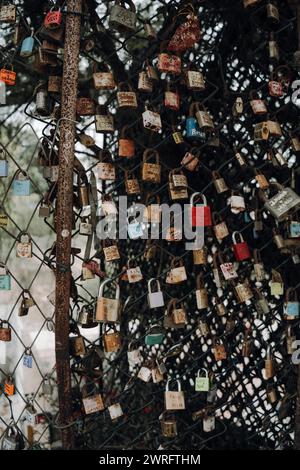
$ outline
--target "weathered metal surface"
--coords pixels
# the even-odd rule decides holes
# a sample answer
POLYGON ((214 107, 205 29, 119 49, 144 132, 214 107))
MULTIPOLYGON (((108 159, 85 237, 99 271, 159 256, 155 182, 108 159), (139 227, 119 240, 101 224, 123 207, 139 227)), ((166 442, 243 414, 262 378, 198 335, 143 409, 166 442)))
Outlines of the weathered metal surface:
MULTIPOLYGON (((72 417, 71 394, 71 382, 68 338, 69 340, 69 310, 70 288, 70 266, 71 244, 73 199, 73 172, 75 137, 76 100, 77 94, 78 65, 81 19, 80 14, 67 13, 62 89, 62 99, 60 129, 59 158, 59 172, 57 206, 57 258, 56 281, 56 302, 55 317, 56 321, 55 334, 56 360, 59 403, 60 424, 62 427, 70 424, 72 417)), ((64 449, 70 449, 74 445, 72 427, 62 428, 62 444, 64 449)), ((67 0, 67 12, 82 13, 82 0, 67 0)))

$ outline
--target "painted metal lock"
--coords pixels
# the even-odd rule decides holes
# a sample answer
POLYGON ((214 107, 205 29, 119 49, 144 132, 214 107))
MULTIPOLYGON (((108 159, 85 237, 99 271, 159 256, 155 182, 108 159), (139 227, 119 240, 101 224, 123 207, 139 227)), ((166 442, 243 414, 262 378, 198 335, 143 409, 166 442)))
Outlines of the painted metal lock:
POLYGON ((277 395, 276 390, 272 384, 267 384, 266 391, 267 398, 269 403, 274 404, 277 400, 277 395))
POLYGON ((38 423, 38 415, 37 411, 32 403, 30 403, 26 406, 25 411, 25 419, 29 424, 34 425, 38 423))
POLYGON ((232 246, 234 253, 235 257, 237 261, 242 261, 250 258, 251 256, 249 248, 247 242, 244 241, 242 234, 236 231, 232 233, 233 246, 232 246), (237 242, 237 236, 239 236, 241 242, 237 242))
POLYGON ((267 113, 267 108, 265 103, 262 99, 256 98, 255 99, 252 91, 250 94, 250 99, 251 97, 250 103, 252 110, 255 115, 262 115, 267 113))
POLYGON ((154 132, 158 132, 162 129, 162 125, 161 118, 160 114, 154 111, 147 109, 142 113, 143 124, 144 128, 150 130, 154 132))
POLYGON ((100 393, 89 396, 83 397, 82 401, 85 413, 87 415, 91 414, 104 410, 104 405, 103 400, 100 394, 98 394, 100 393))
POLYGON ((132 89, 131 85, 125 82, 121 82, 118 86, 117 99, 118 105, 121 109, 122 107, 126 108, 137 108, 137 99, 136 94, 132 89))
POLYGON ((191 217, 192 227, 204 227, 211 226, 212 224, 211 214, 211 210, 207 203, 206 197, 201 193, 195 192, 197 193, 193 193, 190 199, 191 217), (197 206, 193 205, 195 204, 195 198, 199 198, 199 195, 202 200, 202 204, 197 206))
POLYGON ((245 201, 244 197, 237 194, 234 194, 232 191, 232 194, 230 198, 230 204, 231 212, 235 214, 238 214, 245 211, 245 201))
POLYGON ((1 263, 0 264, 0 290, 7 291, 11 290, 11 277, 8 272, 8 270, 5 264, 1 263))
POLYGON ((210 334, 210 329, 206 321, 202 320, 200 320, 198 325, 200 334, 201 336, 206 337, 210 334))
POLYGON ((14 195, 21 196, 29 196, 31 192, 31 182, 26 172, 24 171, 18 170, 13 181, 13 191, 14 195))
POLYGON ((296 211, 300 206, 300 198, 290 187, 284 188, 280 185, 276 183, 273 183, 269 186, 276 186, 278 190, 277 194, 276 194, 268 200, 265 194, 262 194, 262 197, 265 202, 264 206, 271 214, 275 218, 279 221, 283 221, 291 210, 296 211))
POLYGON ((134 267, 130 267, 130 262, 127 270, 128 271, 126 271, 129 283, 135 283, 140 281, 143 279, 143 275, 139 266, 134 267))
POLYGON ((220 267, 225 280, 229 280, 234 279, 238 277, 238 275, 234 267, 234 264, 230 262, 220 263, 220 267))
POLYGON ((26 349, 24 354, 23 357, 23 366, 28 368, 32 368, 33 364, 33 357, 30 349, 26 349))
POLYGON ((15 394, 15 387, 13 379, 11 376, 8 376, 4 383, 4 393, 9 396, 11 396, 15 394))
POLYGON ((0 22, 3 23, 15 23, 16 19, 16 6, 13 5, 13 4, 10 4, 6 5, 2 5, 0 9, 0 22))
POLYGON ((176 131, 172 133, 172 134, 173 139, 176 145, 184 143, 184 140, 181 132, 180 131, 176 131))
POLYGON ((178 92, 168 91, 166 91, 164 97, 164 106, 172 110, 177 111, 179 110, 180 106, 180 98, 178 92))
POLYGON ((220 341, 222 340, 215 339, 213 342, 214 356, 216 361, 225 360, 227 357, 227 353, 224 344, 220 341))
POLYGON ((142 237, 144 232, 144 225, 140 222, 135 221, 135 222, 128 223, 127 228, 130 239, 137 239, 142 237))
POLYGON ((283 281, 281 275, 278 271, 272 270, 272 277, 270 283, 270 285, 271 295, 278 296, 279 296, 283 295, 284 291, 284 286, 283 281))
POLYGON ((52 29, 50 30, 56 29, 60 27, 62 23, 62 14, 60 8, 59 10, 55 10, 52 8, 46 15, 46 16, 44 20, 44 26, 48 29, 52 29))
POLYGON ((22 436, 15 425, 9 425, 6 429, 6 430, 3 437, 1 445, 1 450, 22 450, 24 447, 24 441, 22 436))
POLYGON ((164 300, 163 293, 161 290, 159 280, 154 278, 151 278, 148 282, 148 298, 149 308, 158 308, 164 306, 164 300), (156 285, 157 290, 154 292, 152 291, 152 287, 153 281, 156 285))
POLYGON ((26 233, 22 234, 21 235, 19 241, 17 244, 16 251, 16 256, 20 258, 31 258, 32 256, 32 244, 30 236, 26 233))
POLYGON ((300 308, 299 307, 299 303, 297 297, 297 292, 296 290, 292 288, 288 288, 286 292, 285 301, 283 306, 283 310, 284 316, 286 320, 294 320, 299 317, 300 308))
POLYGON ((283 95, 283 90, 282 83, 278 81, 274 80, 270 80, 269 83, 269 92, 270 96, 275 97, 282 97, 283 95))
POLYGON ((33 51, 34 45, 34 38, 31 36, 29 36, 22 41, 22 44, 20 54, 21 57, 30 57, 33 51))
POLYGON ((293 238, 299 238, 300 236, 300 222, 298 221, 291 221, 289 226, 290 236, 293 238))
POLYGON ((13 71, 13 69, 6 69, 2 68, 1 70, 0 68, 0 81, 6 83, 4 84, 12 86, 16 84, 16 72, 13 71))
POLYGON ((145 337, 145 344, 148 346, 159 345, 163 342, 165 335, 160 325, 156 324, 152 324, 154 325, 151 325, 145 337))
POLYGON ((121 406, 120 403, 116 403, 114 404, 109 406, 108 409, 110 416, 110 417, 113 421, 123 416, 123 411, 121 406))
POLYGON ((200 130, 198 124, 198 123, 195 117, 188 117, 186 120, 186 128, 185 126, 186 132, 186 138, 190 140, 200 140, 203 138, 203 134, 200 130))
POLYGON ((190 171, 194 171, 198 165, 199 164, 199 160, 197 156, 189 152, 186 152, 181 162, 181 163, 186 169, 190 171))
POLYGON ((115 323, 120 321, 120 288, 118 283, 109 279, 107 279, 100 285, 96 311, 96 321, 101 322, 110 322, 115 323), (115 298, 109 298, 104 296, 104 289, 109 283, 113 284, 116 290, 115 298))
POLYGON ((203 368, 198 370, 197 376, 195 380, 195 391, 200 392, 208 392, 210 387, 210 383, 207 369, 203 368), (204 376, 200 376, 200 375, 203 371, 204 372, 204 376))
POLYGON ((168 380, 166 385, 165 396, 165 409, 168 410, 184 410, 185 408, 185 400, 184 393, 181 389, 181 384, 179 380, 177 380, 177 391, 171 391, 169 390, 169 386, 170 380, 168 380))
POLYGON ((117 30, 120 32, 129 32, 133 33, 136 29, 136 15, 134 3, 130 0, 116 0, 115 4, 112 8, 110 13, 109 22, 109 27, 117 30), (127 9, 120 3, 126 4, 130 7, 127 9))
POLYGON ((158 62, 157 67, 160 72, 171 73, 175 75, 177 75, 181 73, 181 59, 180 57, 173 54, 165 53, 160 53, 158 56, 158 62))
POLYGON ((172 176, 178 177, 179 178, 175 181, 178 183, 183 182, 185 181, 187 183, 185 175, 182 175, 183 176, 184 179, 179 179, 181 175, 176 175, 172 174, 172 172, 170 172, 169 177, 169 189, 170 199, 175 201, 176 200, 188 199, 188 192, 187 187, 181 186, 182 187, 176 186, 178 187, 175 186, 173 181, 172 180, 172 176))
POLYGON ((11 329, 8 322, 6 321, 0 320, 0 341, 9 342, 11 341, 11 329))
POLYGON ((8 175, 8 162, 6 159, 6 154, 5 150, 1 148, 0 151, 0 177, 7 177, 8 175))

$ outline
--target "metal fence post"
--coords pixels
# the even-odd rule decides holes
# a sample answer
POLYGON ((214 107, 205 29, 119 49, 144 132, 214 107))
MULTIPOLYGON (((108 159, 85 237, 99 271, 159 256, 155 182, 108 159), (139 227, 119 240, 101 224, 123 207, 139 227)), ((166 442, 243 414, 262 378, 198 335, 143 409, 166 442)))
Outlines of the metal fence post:
POLYGON ((63 427, 70 423, 72 414, 71 393, 71 381, 69 351, 69 307, 71 270, 70 266, 71 244, 73 201, 73 172, 75 137, 76 100, 77 96, 78 67, 82 4, 82 0, 67 0, 66 30, 64 52, 60 130, 59 153, 59 172, 56 220, 57 243, 56 248, 57 265, 56 272, 55 343, 60 422, 62 429, 62 445, 64 449, 71 449, 74 445, 74 435, 72 427, 63 427))

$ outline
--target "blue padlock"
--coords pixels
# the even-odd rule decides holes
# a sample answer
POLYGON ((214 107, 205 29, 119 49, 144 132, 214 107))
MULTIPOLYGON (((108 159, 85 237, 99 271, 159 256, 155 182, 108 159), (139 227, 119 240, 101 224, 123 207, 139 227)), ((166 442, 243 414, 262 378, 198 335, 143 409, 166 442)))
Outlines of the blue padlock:
POLYGON ((4 271, 4 273, 0 274, 0 290, 8 291, 11 290, 11 278, 9 274, 8 273, 7 267, 2 263, 0 263, 0 267, 1 271, 4 271))
POLYGON ((290 234, 292 238, 296 238, 300 237, 300 222, 296 221, 291 221, 290 224, 290 234))
POLYGON ((202 139, 203 135, 199 128, 196 118, 192 117, 188 117, 186 120, 186 137, 187 139, 196 140, 202 139))
POLYGON ((13 183, 13 189, 14 195, 21 196, 29 196, 31 192, 31 182, 26 172, 24 171, 18 170, 15 176, 13 183))
POLYGON ((300 312, 299 304, 296 291, 292 288, 288 288, 286 292, 284 307, 284 314, 286 317, 286 319, 288 319, 292 320, 299 317, 299 310, 300 312))
POLYGON ((32 54, 34 46, 34 39, 31 35, 30 37, 25 38, 22 43, 20 54, 21 57, 28 57, 32 54))
POLYGON ((135 221, 136 222, 128 223, 128 234, 131 240, 132 239, 137 239, 143 236, 144 230, 144 226, 142 223, 135 221))

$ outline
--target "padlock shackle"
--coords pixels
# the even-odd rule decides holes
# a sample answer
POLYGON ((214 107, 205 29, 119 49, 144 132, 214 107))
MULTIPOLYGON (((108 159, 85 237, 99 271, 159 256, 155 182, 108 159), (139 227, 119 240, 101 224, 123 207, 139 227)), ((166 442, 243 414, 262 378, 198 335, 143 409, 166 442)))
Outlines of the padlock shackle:
POLYGON ((266 359, 268 360, 272 359, 273 353, 273 349, 271 345, 269 345, 267 346, 266 355, 266 359))
POLYGON ((158 279, 154 278, 151 278, 148 282, 148 292, 149 294, 152 293, 151 288, 151 284, 154 282, 152 281, 156 282, 157 291, 155 292, 161 291, 160 283, 158 279))
POLYGON ((208 370, 205 368, 201 368, 199 369, 198 369, 197 373, 197 377, 200 377, 200 373, 203 371, 204 371, 206 379, 207 377, 208 379, 208 370))
POLYGON ((115 0, 115 5, 119 5, 125 8, 125 5, 128 5, 130 10, 131 11, 135 13, 136 11, 135 5, 134 4, 132 0, 115 0))
POLYGON ((179 299, 175 298, 174 298, 170 299, 170 300, 167 305, 167 309, 166 312, 167 316, 171 316, 172 312, 171 314, 171 309, 175 309, 176 307, 177 302, 179 302, 179 299))
MULTIPOLYGON (((181 384, 180 380, 176 380, 177 384, 177 391, 181 392, 181 384)), ((173 379, 168 379, 166 385, 166 389, 164 390, 169 391, 169 384, 172 380, 173 379)))
POLYGON ((143 162, 147 162, 151 157, 155 157, 155 160, 156 164, 159 164, 160 160, 159 154, 157 150, 152 148, 147 148, 143 153, 143 162))
POLYGON ((124 82, 119 82, 118 87, 118 92, 133 92, 133 89, 130 83, 128 82, 122 81, 124 82))
POLYGON ((183 260, 182 257, 176 256, 174 256, 171 261, 171 268, 181 267, 184 266, 183 260))
POLYGON ((259 264, 263 262, 262 261, 261 254, 259 249, 255 248, 253 251, 253 255, 255 264, 259 264))
POLYGON ((125 125, 121 128, 120 137, 121 139, 128 140, 132 140, 131 136, 130 135, 128 139, 128 134, 131 134, 131 126, 128 124, 127 124, 125 125), (126 135, 127 132, 127 137, 126 135))
POLYGON ((204 289, 205 287, 204 277, 203 273, 199 273, 196 278, 196 284, 197 290, 204 289))
POLYGON ((199 192, 196 192, 192 194, 190 198, 190 206, 193 207, 194 207, 194 201, 197 196, 200 196, 202 200, 202 202, 201 206, 207 206, 207 200, 204 194, 199 192))
POLYGON ((242 233, 237 231, 234 231, 232 235, 232 240, 234 244, 235 245, 240 243, 244 243, 244 239, 242 233), (240 240, 240 242, 237 242, 237 236, 239 236, 240 240))
POLYGON ((297 292, 295 288, 291 287, 290 287, 286 290, 285 297, 285 301, 288 302, 290 301, 297 302, 298 300, 297 292))
POLYGON ((111 283, 115 285, 116 291, 116 295, 115 299, 119 300, 120 298, 120 288, 119 283, 115 280, 110 279, 106 279, 101 283, 99 287, 99 291, 98 298, 104 297, 103 292, 104 294, 104 288, 107 284, 111 283))
POLYGON ((212 219, 213 225, 217 225, 223 222, 222 216, 221 216, 219 212, 214 211, 213 213, 212 211, 212 219))

